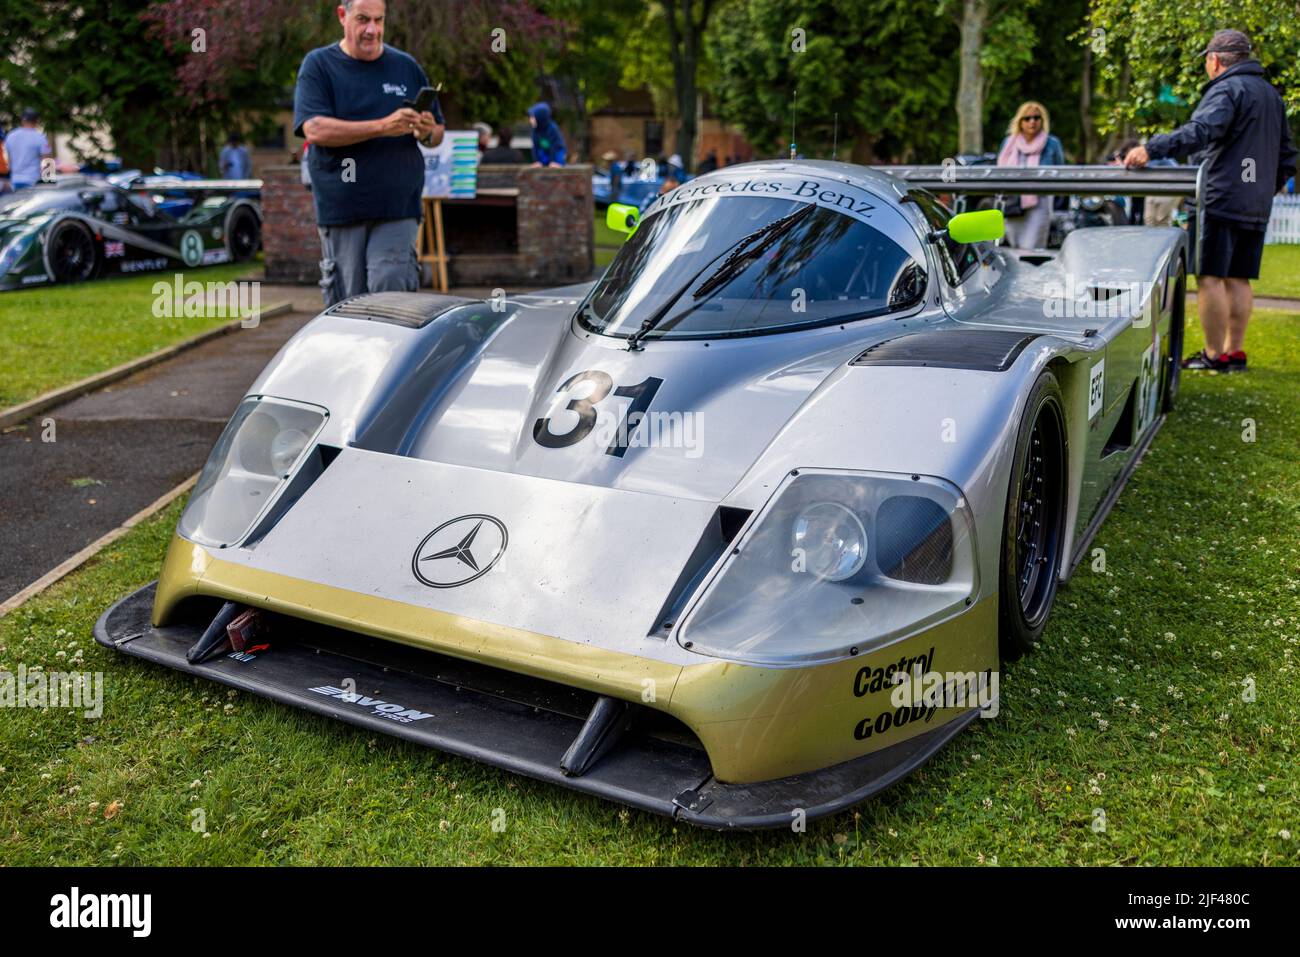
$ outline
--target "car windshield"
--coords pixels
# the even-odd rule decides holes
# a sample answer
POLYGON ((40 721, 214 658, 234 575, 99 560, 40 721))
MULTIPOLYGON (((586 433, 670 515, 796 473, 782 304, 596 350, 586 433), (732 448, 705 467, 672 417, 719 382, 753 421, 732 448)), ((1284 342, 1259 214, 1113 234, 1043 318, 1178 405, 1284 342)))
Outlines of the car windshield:
POLYGON ((874 315, 914 306, 925 294, 925 269, 895 241, 863 221, 825 207, 784 198, 711 196, 671 205, 649 215, 621 249, 578 313, 580 325, 607 335, 651 338, 716 338, 764 333, 874 315))
POLYGON ((81 202, 77 192, 64 190, 51 191, 23 190, 0 201, 0 217, 11 219, 19 219, 50 211, 80 208, 81 202))

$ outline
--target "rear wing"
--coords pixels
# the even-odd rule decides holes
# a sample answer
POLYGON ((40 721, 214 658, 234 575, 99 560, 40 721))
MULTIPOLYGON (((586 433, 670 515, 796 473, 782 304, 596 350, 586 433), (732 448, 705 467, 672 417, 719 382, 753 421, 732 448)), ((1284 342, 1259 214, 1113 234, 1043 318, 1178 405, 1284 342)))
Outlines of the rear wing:
POLYGON ((1021 193, 1051 195, 1141 195, 1180 196, 1200 199, 1203 186, 1202 167, 1180 166, 1150 167, 1134 170, 1118 166, 1087 166, 1073 165, 1022 167, 931 165, 927 166, 877 166, 873 168, 902 179, 910 185, 936 192, 967 193, 1021 193))
POLYGON ((125 189, 133 191, 164 192, 229 193, 260 191, 264 185, 261 179, 188 179, 179 177, 141 176, 121 185, 125 189))
POLYGON ((947 164, 939 166, 876 166, 872 168, 890 174, 915 187, 938 193, 973 194, 1101 195, 1178 196, 1195 200, 1197 227, 1188 267, 1195 273, 1199 266, 1199 238, 1203 233, 1204 166, 1151 166, 1141 169, 1130 169, 1119 166, 1065 165, 1032 167, 966 166, 947 164))

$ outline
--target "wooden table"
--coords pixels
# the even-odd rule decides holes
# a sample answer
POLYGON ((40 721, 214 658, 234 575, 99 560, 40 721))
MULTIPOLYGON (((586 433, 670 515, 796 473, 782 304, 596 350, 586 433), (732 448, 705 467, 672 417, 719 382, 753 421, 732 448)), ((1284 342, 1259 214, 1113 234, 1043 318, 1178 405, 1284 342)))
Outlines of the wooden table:
POLYGON ((433 265, 433 282, 438 291, 445 293, 449 290, 447 267, 448 257, 444 232, 442 208, 443 204, 464 205, 514 206, 520 191, 516 188, 486 188, 478 190, 474 197, 423 197, 423 215, 419 246, 419 262, 433 265))

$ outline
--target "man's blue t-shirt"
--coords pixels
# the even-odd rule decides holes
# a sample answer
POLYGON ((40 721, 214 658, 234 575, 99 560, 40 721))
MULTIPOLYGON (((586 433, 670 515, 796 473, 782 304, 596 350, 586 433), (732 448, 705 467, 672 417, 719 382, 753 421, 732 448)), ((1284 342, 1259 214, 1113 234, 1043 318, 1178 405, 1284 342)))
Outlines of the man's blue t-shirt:
MULTIPOLYGON (((380 137, 343 147, 327 147, 313 143, 307 152, 318 225, 343 225, 360 221, 419 218, 424 165, 415 136, 405 134, 392 137, 380 137)), ((379 59, 366 61, 347 56, 337 43, 310 51, 300 67, 295 94, 294 131, 302 137, 304 122, 319 115, 352 122, 379 119, 402 107, 404 100, 415 99, 422 87, 428 85, 426 74, 413 57, 386 44, 379 59)))
POLYGON ((25 127, 19 127, 11 131, 3 143, 9 155, 11 183, 16 187, 33 185, 41 179, 41 160, 43 156, 52 153, 47 137, 37 129, 25 127))
POLYGON ((227 145, 221 150, 219 163, 222 176, 233 179, 248 179, 251 175, 251 159, 247 150, 241 145, 227 145))

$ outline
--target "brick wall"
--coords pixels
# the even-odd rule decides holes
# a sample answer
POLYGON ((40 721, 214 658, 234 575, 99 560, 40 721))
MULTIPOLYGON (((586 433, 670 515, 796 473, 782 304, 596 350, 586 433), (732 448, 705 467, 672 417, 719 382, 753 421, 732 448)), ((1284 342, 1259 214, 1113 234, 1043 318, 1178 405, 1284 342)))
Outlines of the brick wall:
POLYGON ((320 279, 319 261, 322 257, 311 192, 302 185, 298 165, 267 166, 262 172, 263 249, 267 282, 314 283, 320 279))
MULTIPOLYGON (((506 165, 482 167, 478 184, 483 188, 517 188, 517 252, 511 255, 451 257, 448 275, 453 285, 525 284, 534 286, 557 285, 590 279, 594 269, 593 203, 590 165, 540 168, 506 165)), ((316 228, 311 193, 301 185, 298 166, 271 166, 263 170, 263 245, 267 282, 314 283, 319 280, 320 243, 316 228)))
POLYGON ((589 279, 594 269, 594 206, 591 187, 591 165, 580 164, 566 167, 521 167, 518 173, 518 255, 524 280, 539 285, 575 282, 589 279))

